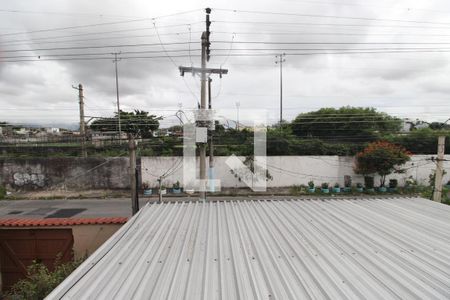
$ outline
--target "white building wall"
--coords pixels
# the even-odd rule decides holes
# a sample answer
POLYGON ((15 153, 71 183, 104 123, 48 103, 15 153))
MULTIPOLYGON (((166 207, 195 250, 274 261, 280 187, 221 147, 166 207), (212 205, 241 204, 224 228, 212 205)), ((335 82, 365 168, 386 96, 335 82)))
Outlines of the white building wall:
MULTIPOLYGON (((354 173, 353 168, 354 164, 353 157, 325 156, 267 156, 267 162, 268 170, 273 179, 268 182, 268 187, 286 187, 294 185, 307 184, 309 180, 313 180, 317 186, 324 182, 326 182, 332 185, 337 182, 342 186, 344 183, 344 176, 348 175, 352 176, 353 184, 359 182, 363 183, 363 177, 354 173)), ((142 157, 141 161, 142 171, 142 181, 147 183, 152 187, 158 187, 157 177, 167 174, 163 182, 166 187, 170 187, 177 181, 183 182, 182 172, 183 172, 183 157, 142 157)), ((387 179, 395 178, 399 180, 399 185, 403 185, 408 177, 411 176, 421 184, 425 185, 428 184, 428 177, 435 168, 435 163, 430 160, 433 155, 416 155, 402 168, 406 169, 406 173, 402 174, 390 174, 387 179)), ((222 187, 245 187, 244 183, 239 181, 230 171, 225 162, 228 157, 215 157, 215 178, 221 180, 222 187)), ((450 179, 450 162, 446 161, 443 166, 447 173, 444 177, 444 184, 450 179)), ((375 180, 375 184, 380 185, 378 176, 375 180)), ((450 161, 450 155, 446 155, 446 159, 450 161)), ((239 158, 244 161, 244 156, 239 158)), ((197 168, 197 178, 198 176, 198 166, 197 168)))

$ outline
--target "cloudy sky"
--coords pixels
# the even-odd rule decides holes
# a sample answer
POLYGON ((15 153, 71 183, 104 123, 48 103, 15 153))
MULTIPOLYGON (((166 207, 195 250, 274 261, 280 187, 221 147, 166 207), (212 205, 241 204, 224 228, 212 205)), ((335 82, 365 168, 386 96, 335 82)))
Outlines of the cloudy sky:
MULTIPOLYGON (((187 110, 195 108, 199 99, 199 78, 188 75, 182 79, 177 66, 199 66, 200 35, 204 27, 204 7, 212 7, 211 67, 228 69, 230 73, 221 79, 213 75, 213 107, 235 112, 237 102, 242 110, 241 120, 250 121, 252 109, 268 109, 271 123, 279 119, 279 66, 275 64, 276 53, 286 53, 283 68, 284 118, 289 120, 299 113, 314 110, 321 107, 370 106, 397 116, 444 121, 450 118, 449 96, 450 88, 450 2, 442 0, 400 0, 358 1, 354 0, 172 1, 134 1, 0 0, 0 121, 34 124, 76 124, 78 120, 77 91, 71 87, 81 82, 85 88, 86 116, 111 116, 116 108, 116 97, 113 53, 118 52, 121 59, 118 63, 121 107, 125 110, 142 109, 166 117, 165 125, 178 123, 173 114, 180 108, 187 110)), ((232 120, 235 115, 231 112, 228 116, 232 120)))

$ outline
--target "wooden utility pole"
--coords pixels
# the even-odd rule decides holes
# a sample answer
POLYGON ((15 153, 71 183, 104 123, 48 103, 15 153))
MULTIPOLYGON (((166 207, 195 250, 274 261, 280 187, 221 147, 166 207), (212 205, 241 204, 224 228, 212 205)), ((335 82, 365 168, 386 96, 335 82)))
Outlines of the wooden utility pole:
MULTIPOLYGON (((201 38, 201 68, 190 67, 186 67, 180 66, 179 69, 182 77, 187 72, 194 73, 201 73, 201 92, 200 111, 206 110, 206 83, 208 77, 212 74, 218 74, 221 76, 228 73, 228 70, 224 69, 215 69, 206 67, 207 63, 210 57, 210 39, 209 41, 210 33, 210 17, 211 9, 206 7, 206 31, 203 32, 201 38)), ((200 178, 202 181, 202 185, 200 188, 200 199, 205 200, 206 198, 206 144, 202 142, 199 146, 200 166, 200 178)), ((203 121, 197 121, 197 127, 206 127, 208 126, 207 122, 203 121)))
POLYGON ((277 61, 276 59, 275 63, 278 64, 279 64, 280 68, 280 127, 281 127, 283 119, 283 72, 282 65, 283 67, 283 62, 285 62, 285 53, 276 56, 277 61))
POLYGON ((115 63, 115 74, 116 92, 117 110, 118 122, 119 142, 120 143, 122 143, 121 136, 122 138, 121 123, 120 109, 119 92, 118 74, 118 70, 117 63, 120 59, 117 58, 117 55, 121 53, 119 52, 120 53, 115 52, 114 54, 113 52, 114 58, 113 62, 115 63))
POLYGON ((438 147, 437 160, 437 164, 435 174, 435 183, 433 196, 433 200, 437 202, 442 202, 442 189, 443 169, 443 165, 445 149, 445 136, 439 136, 438 139, 438 147))
POLYGON ((129 154, 130 168, 129 172, 130 176, 131 200, 132 204, 132 213, 133 215, 137 213, 139 209, 138 197, 136 169, 136 144, 134 138, 134 136, 130 133, 128 134, 129 154))
POLYGON ((79 84, 78 87, 72 86, 74 89, 78 90, 79 104, 80 121, 80 125, 81 149, 81 154, 83 158, 87 158, 86 143, 86 134, 84 110, 84 101, 83 88, 82 84, 79 84))

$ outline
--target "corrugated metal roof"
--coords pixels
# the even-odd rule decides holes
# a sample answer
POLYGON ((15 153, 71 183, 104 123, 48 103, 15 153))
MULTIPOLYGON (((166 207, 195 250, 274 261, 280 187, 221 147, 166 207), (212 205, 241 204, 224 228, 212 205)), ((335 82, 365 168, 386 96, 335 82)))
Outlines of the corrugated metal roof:
POLYGON ((0 219, 0 227, 31 227, 54 226, 66 226, 81 225, 104 224, 124 224, 129 219, 125 217, 102 217, 100 218, 60 218, 38 219, 26 218, 4 219, 0 219))
POLYGON ((420 198, 348 199, 329 199, 272 201, 262 200, 252 201, 163 203, 147 205, 58 287, 46 299, 364 299, 450 299, 450 207, 420 198))

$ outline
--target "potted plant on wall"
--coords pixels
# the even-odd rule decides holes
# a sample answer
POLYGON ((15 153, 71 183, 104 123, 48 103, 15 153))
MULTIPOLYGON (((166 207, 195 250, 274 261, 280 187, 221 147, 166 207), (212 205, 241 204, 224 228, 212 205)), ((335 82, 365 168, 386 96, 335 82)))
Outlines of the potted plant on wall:
POLYGON ((389 192, 396 192, 398 184, 398 180, 396 179, 390 179, 389 182, 389 192))
POLYGON ((361 183, 357 183, 356 186, 356 190, 361 193, 362 193, 364 189, 363 188, 363 184, 361 183))
POLYGON ((374 177, 372 176, 364 176, 364 181, 365 189, 366 191, 371 193, 374 192, 374 177))
POLYGON ((310 193, 314 193, 315 191, 315 186, 313 181, 312 180, 308 182, 308 190, 310 193))
POLYGON ((340 187, 339 183, 335 183, 334 187, 333 188, 333 192, 336 193, 340 193, 341 190, 340 187))
POLYGON ((417 186, 417 181, 412 177, 414 176, 410 176, 405 180, 405 184, 404 186, 406 191, 409 192, 413 192, 415 191, 417 186))
POLYGON ((149 184, 148 182, 144 182, 142 185, 143 190, 143 194, 144 196, 148 196, 152 194, 152 189, 151 189, 149 184))
POLYGON ((344 177, 344 192, 351 192, 352 181, 351 176, 347 175, 345 176, 344 177))
POLYGON ((181 192, 180 182, 178 180, 177 182, 173 184, 172 189, 173 193, 176 194, 180 194, 181 192))
POLYGON ((327 183, 322 183, 321 188, 322 193, 326 193, 325 194, 329 193, 329 184, 327 183))

